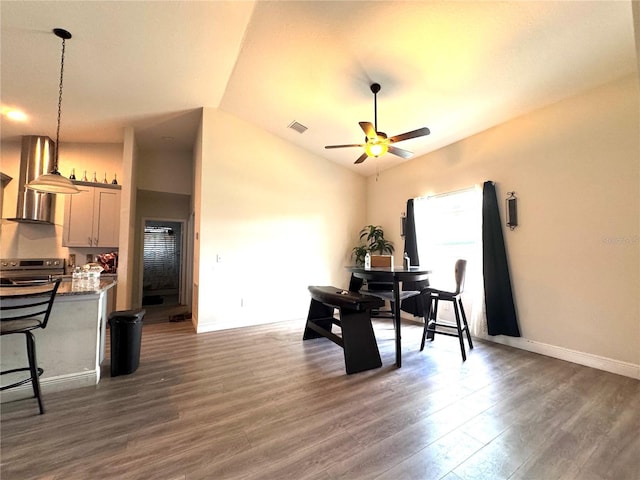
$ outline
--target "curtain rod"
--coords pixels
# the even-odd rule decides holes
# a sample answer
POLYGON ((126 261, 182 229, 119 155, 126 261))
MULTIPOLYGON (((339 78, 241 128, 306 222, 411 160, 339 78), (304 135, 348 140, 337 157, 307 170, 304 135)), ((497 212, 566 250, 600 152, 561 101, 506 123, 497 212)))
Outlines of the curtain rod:
POLYGON ((430 195, 418 197, 415 198, 415 200, 420 200, 434 198, 438 198, 456 194, 463 193, 469 191, 475 190, 477 187, 477 185, 472 185, 474 186, 467 187, 457 190, 430 195))

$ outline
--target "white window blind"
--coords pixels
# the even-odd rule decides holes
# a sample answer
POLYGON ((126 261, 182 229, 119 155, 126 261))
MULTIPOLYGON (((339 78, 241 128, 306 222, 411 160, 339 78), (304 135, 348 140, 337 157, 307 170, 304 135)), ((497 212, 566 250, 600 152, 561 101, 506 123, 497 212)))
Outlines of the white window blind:
POLYGON ((172 228, 164 227, 146 226, 144 234, 144 277, 145 283, 144 287, 145 291, 173 289, 178 289, 179 285, 179 241, 172 228))

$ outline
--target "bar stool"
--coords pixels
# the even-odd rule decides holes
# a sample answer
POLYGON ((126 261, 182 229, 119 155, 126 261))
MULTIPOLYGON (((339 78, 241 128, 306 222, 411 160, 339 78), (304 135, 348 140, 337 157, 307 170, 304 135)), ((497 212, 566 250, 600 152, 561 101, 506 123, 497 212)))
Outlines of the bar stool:
POLYGON ((461 297, 464 290, 464 284, 467 260, 462 259, 458 259, 455 264, 454 276, 456 285, 453 291, 441 289, 430 286, 422 291, 422 298, 428 297, 428 305, 424 303, 425 321, 420 351, 424 349, 426 337, 433 341, 436 334, 458 337, 463 361, 466 361, 466 355, 464 343, 464 335, 465 331, 469 345, 469 349, 473 349, 473 345, 461 297), (438 305, 439 301, 449 301, 453 303, 455 316, 455 324, 445 322, 437 320, 438 305))
POLYGON ((35 338, 32 332, 37 329, 42 329, 46 328, 56 294, 61 280, 47 282, 35 282, 16 285, 0 285, 0 335, 25 334, 28 362, 28 367, 24 367, 1 371, 0 375, 26 371, 30 376, 14 383, 0 387, 0 391, 20 386, 31 382, 34 395, 38 402, 40 414, 45 412, 41 396, 39 377, 43 373, 43 369, 38 367, 37 363, 35 338))

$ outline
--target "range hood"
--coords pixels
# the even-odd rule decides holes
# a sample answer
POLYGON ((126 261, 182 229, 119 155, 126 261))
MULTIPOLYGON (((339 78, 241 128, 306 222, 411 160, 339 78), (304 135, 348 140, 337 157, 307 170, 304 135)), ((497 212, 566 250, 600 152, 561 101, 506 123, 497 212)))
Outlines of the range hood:
POLYGON ((55 195, 48 193, 37 192, 24 186, 40 175, 51 171, 54 165, 54 143, 48 136, 22 136, 22 143, 20 169, 19 176, 17 210, 16 217, 7 220, 25 223, 46 224, 53 224, 55 209, 55 195))

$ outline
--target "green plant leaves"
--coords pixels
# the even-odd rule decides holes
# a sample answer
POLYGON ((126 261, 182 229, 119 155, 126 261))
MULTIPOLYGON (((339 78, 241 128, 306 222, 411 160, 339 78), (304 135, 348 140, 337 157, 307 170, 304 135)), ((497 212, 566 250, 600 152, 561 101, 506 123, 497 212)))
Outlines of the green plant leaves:
POLYGON ((358 265, 363 263, 367 252, 381 254, 392 254, 394 251, 393 243, 384 238, 384 232, 381 226, 375 225, 366 225, 360 232, 360 240, 366 242, 366 245, 360 245, 353 248, 352 255, 358 265))

